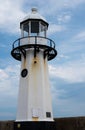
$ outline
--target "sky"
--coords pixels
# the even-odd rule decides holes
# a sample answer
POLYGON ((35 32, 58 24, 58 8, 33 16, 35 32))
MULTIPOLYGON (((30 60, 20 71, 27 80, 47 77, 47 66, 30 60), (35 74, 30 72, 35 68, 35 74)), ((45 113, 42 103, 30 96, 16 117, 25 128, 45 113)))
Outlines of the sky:
POLYGON ((36 7, 41 15, 45 17, 49 24, 48 32, 48 36, 47 37, 52 39, 55 43, 58 54, 56 58, 48 62, 49 72, 49 77, 50 81, 52 98, 53 116, 57 118, 62 117, 64 117, 85 116, 85 0, 42 0, 44 1, 36 0, 30 0, 32 1, 24 0, 0 0, 0 120, 15 120, 16 118, 17 104, 18 94, 19 84, 20 66, 20 62, 14 59, 11 55, 12 45, 14 41, 20 37, 20 22, 31 10, 31 8, 36 7))

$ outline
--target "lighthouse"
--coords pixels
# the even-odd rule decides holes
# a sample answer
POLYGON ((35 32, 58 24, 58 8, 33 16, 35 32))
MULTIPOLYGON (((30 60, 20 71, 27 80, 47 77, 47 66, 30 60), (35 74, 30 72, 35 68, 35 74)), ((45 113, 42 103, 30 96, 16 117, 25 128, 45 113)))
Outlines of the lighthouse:
POLYGON ((55 124, 53 118, 52 105, 50 89, 50 85, 48 71, 48 61, 49 61, 55 58, 57 54, 57 52, 55 48, 55 44, 54 41, 48 38, 47 37, 47 32, 49 24, 48 23, 38 12, 36 8, 32 8, 30 14, 23 19, 20 23, 21 35, 21 37, 15 41, 14 42, 12 46, 12 49, 11 54, 16 60, 21 61, 20 79, 19 86, 18 102, 17 109, 16 120, 14 124, 14 130, 55 130, 55 124))

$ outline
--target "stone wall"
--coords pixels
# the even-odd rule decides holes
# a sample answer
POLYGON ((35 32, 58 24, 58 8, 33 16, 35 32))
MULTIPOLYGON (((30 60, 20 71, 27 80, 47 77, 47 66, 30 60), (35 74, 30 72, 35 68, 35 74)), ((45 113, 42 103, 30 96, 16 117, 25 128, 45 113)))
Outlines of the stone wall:
MULTIPOLYGON (((56 126, 56 130, 85 130, 85 117, 70 117, 72 118, 68 117, 70 118, 55 118, 56 126)), ((0 121, 0 130, 13 130, 14 121, 0 121)))
POLYGON ((14 122, 15 121, 0 121, 0 130, 13 130, 14 122))
POLYGON ((85 117, 72 117, 70 118, 57 118, 55 119, 56 123, 56 130, 85 130, 85 117))

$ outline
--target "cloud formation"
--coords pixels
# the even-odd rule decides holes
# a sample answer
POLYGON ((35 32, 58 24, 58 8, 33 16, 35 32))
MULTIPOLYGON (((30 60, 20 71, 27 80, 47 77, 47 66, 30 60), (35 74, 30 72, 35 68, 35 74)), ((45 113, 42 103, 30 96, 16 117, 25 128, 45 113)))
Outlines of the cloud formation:
POLYGON ((65 31, 66 28, 62 25, 52 24, 50 24, 48 31, 48 35, 51 35, 55 33, 65 31))
MULTIPOLYGON (((50 0, 48 4, 48 0, 43 1, 35 0, 27 1, 29 0, 13 0, 15 1, 9 0, 2 1, 4 0, 0 1, 0 33, 6 33, 5 38, 3 34, 3 38, 0 43, 1 50, 0 65, 0 117, 6 119, 10 116, 10 118, 14 119, 15 115, 15 108, 17 100, 17 96, 19 85, 19 79, 20 67, 17 62, 13 61, 8 62, 8 57, 3 59, 4 55, 3 50, 9 51, 10 45, 8 44, 4 44, 2 43, 10 41, 9 33, 10 34, 12 35, 11 41, 14 40, 15 35, 19 32, 19 24, 21 20, 25 17, 32 7, 37 7, 40 13, 48 19, 50 24, 49 23, 49 28, 48 33, 49 35, 54 37, 56 44, 57 44, 58 54, 57 58, 53 61, 49 63, 49 70, 51 86, 53 101, 54 113, 55 117, 56 115, 61 116, 70 116, 70 113, 74 115, 80 113, 80 114, 84 114, 85 105, 84 104, 85 95, 83 91, 85 87, 85 43, 84 45, 85 39, 85 34, 84 23, 82 24, 83 28, 76 27, 77 21, 79 21, 80 17, 75 15, 80 14, 81 16, 82 12, 78 12, 78 9, 79 5, 83 5, 85 2, 85 0, 54 0, 50 0), (76 109, 80 104, 81 110, 76 110, 76 109), (74 19, 75 16, 75 21, 74 19), (14 113, 13 115, 11 114, 14 113), (3 41, 4 38, 4 42, 3 41)), ((1 37, 2 39, 2 34, 1 37)))
MULTIPOLYGON (((5 0, 7 1, 1 1, 0 4, 0 30, 1 28, 2 32, 6 32, 13 33, 19 32, 19 23, 22 19, 23 18, 27 15, 26 13, 26 9, 24 12, 24 8, 25 8, 29 7, 28 8, 36 6, 36 7, 40 8, 40 13, 41 11, 43 15, 49 15, 47 16, 51 15, 50 16, 54 14, 54 15, 56 14, 57 16, 57 11, 60 9, 76 6, 85 2, 84 0, 76 0, 78 1, 74 0, 70 1, 70 0, 69 1, 63 0, 64 1, 56 0, 58 1, 54 0, 50 0, 48 5, 45 4, 49 1, 46 1, 48 0, 40 2, 39 0, 35 0, 35 2, 33 1, 28 2, 27 0, 23 1, 25 0, 20 0, 16 1, 18 0, 13 1, 9 0, 5 0), (46 9, 50 8, 50 11, 46 9), (37 5, 35 4, 33 3, 37 3, 37 5)), ((62 16, 60 13, 60 17, 58 14, 58 20, 59 22, 63 21, 64 22, 68 22, 71 18, 71 16, 67 14, 63 14, 62 16)), ((63 28, 57 25, 57 30, 61 30, 63 28)), ((54 26, 53 24, 52 26, 54 26)), ((53 31, 54 33, 54 30, 53 31)))
POLYGON ((6 68, 2 69, 0 69, 0 75, 1 73, 0 80, 0 92, 1 92, 7 95, 15 96, 15 93, 18 86, 19 78, 19 67, 20 69, 19 65, 15 65, 13 69, 13 66, 7 66, 6 68))
POLYGON ((18 0, 13 1, 9 0, 5 0, 7 1, 1 1, 0 4, 0 13, 1 11, 0 16, 0 28, 2 31, 3 32, 8 32, 13 33, 18 32, 19 24, 18 24, 21 18, 22 19, 23 18, 25 14, 24 13, 22 10, 22 0, 20 1, 21 0, 17 1, 18 0))
POLYGON ((82 58, 81 60, 76 61, 78 60, 74 61, 66 62, 67 63, 57 66, 59 65, 54 66, 50 65, 49 68, 50 75, 56 77, 56 78, 60 78, 66 81, 71 83, 76 82, 76 83, 81 82, 85 82, 85 59, 84 62, 82 58))

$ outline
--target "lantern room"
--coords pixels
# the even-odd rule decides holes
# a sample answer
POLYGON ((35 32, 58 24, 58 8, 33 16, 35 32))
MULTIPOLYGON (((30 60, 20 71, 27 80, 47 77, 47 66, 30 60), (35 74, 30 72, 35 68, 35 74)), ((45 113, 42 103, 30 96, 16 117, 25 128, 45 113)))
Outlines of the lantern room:
POLYGON ((55 44, 54 41, 48 38, 47 37, 48 23, 38 12, 36 8, 32 8, 31 11, 32 12, 28 14, 20 23, 21 34, 21 38, 17 39, 13 44, 13 48, 11 52, 12 56, 17 60, 21 61, 21 55, 23 54, 25 58, 26 56, 26 51, 32 49, 34 50, 34 57, 36 57, 36 55, 39 51, 40 50, 44 51, 43 52, 43 54, 44 60, 46 56, 48 60, 52 60, 57 54, 57 52, 55 48, 55 44))
POLYGON ((48 26, 48 24, 44 18, 39 14, 38 13, 36 8, 32 8, 31 13, 32 14, 30 14, 26 17, 24 19, 20 24, 21 32, 21 37, 34 36, 39 36, 46 37, 48 26))

